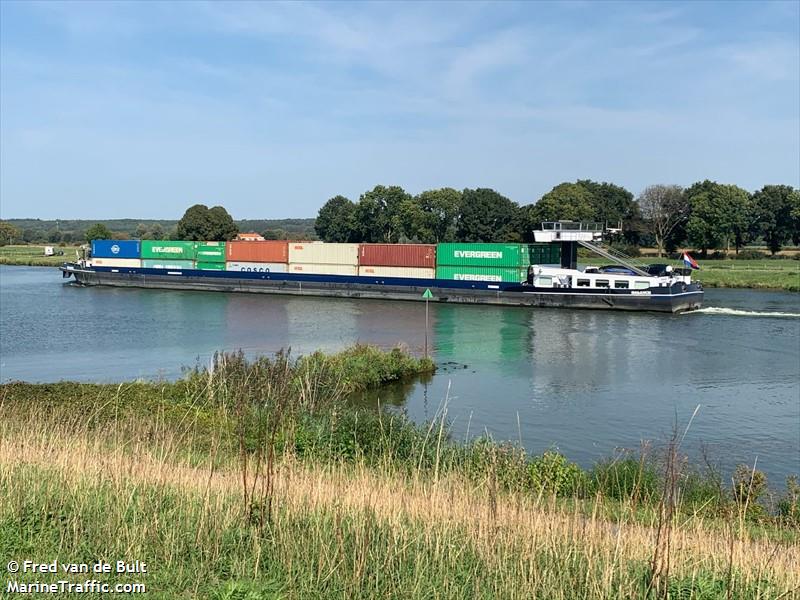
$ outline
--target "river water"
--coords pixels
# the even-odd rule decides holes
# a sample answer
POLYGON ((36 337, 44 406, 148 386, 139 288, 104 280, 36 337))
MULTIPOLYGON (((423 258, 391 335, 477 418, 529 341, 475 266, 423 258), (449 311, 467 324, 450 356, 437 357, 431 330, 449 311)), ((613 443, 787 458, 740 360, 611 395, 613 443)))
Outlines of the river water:
MULTIPOLYGON (((622 448, 637 449, 642 441, 664 442, 677 420, 682 430, 699 405, 683 446, 693 456, 707 455, 726 471, 738 463, 754 464, 767 473, 773 486, 780 489, 787 474, 800 473, 800 295, 795 293, 707 289, 704 311, 682 315, 430 304, 430 350, 440 369, 431 379, 389 388, 362 400, 397 405, 418 422, 433 418, 445 410, 455 438, 489 433, 496 438, 520 441, 532 453, 555 447, 585 466, 622 448)), ((359 341, 389 347, 399 343, 421 352, 425 333, 425 305, 417 303, 259 295, 79 287, 63 283, 57 269, 4 266, 0 268, 0 380, 113 382, 138 378, 177 378, 185 367, 207 362, 215 350, 243 349, 249 353, 270 353, 287 346, 295 353, 338 349, 359 341)))

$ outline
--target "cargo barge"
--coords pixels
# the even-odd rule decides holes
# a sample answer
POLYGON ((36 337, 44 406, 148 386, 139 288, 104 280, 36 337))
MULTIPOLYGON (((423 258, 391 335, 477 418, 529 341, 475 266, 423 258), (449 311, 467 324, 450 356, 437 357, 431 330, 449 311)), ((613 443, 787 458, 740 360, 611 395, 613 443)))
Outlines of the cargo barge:
MULTIPOLYGON (((300 262, 264 246, 237 246, 221 243, 195 243, 193 261, 177 242, 143 242, 138 260, 117 249, 117 258, 89 257, 61 266, 62 275, 84 285, 228 292, 238 292, 394 300, 429 301, 454 303, 664 312, 675 313, 701 308, 703 296, 702 285, 692 282, 688 271, 663 265, 640 265, 613 254, 599 243, 601 230, 580 224, 544 223, 542 232, 535 232, 538 245, 469 244, 469 250, 458 244, 407 245, 389 250, 403 255, 402 265, 381 264, 379 248, 356 244, 290 243, 287 253, 307 262, 300 262), (615 262, 610 266, 577 268, 577 245, 583 246, 615 262), (162 248, 177 256, 173 259, 161 259, 150 256, 162 248), (534 264, 531 256, 550 260, 558 255, 558 264, 534 264), (250 250, 252 261, 224 261, 237 253, 246 257, 250 250), (218 244, 222 253, 212 257, 218 244)), ((92 246, 102 254, 104 248, 124 248, 123 242, 110 240, 92 246)))

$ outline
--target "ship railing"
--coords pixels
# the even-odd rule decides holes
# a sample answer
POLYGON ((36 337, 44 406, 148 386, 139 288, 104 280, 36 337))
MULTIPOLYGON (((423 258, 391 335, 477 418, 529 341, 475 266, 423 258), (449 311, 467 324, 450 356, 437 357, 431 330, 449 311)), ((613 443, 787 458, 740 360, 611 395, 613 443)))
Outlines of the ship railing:
POLYGON ((647 264, 634 258, 629 256, 622 252, 597 242, 590 242, 579 239, 578 243, 583 246, 599 255, 616 262, 630 269, 641 276, 650 277, 651 275, 647 270, 647 264))

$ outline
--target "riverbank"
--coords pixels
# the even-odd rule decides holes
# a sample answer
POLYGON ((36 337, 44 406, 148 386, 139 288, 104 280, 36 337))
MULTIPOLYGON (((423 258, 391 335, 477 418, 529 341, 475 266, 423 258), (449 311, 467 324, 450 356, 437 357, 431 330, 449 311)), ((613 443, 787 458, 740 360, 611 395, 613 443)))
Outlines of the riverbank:
POLYGON ((193 596, 215 598, 525 597, 556 598, 654 597, 664 588, 674 597, 776 597, 800 585, 794 566, 800 558, 800 542, 792 504, 766 503, 757 478, 739 474, 740 487, 735 494, 719 479, 682 464, 671 481, 681 491, 665 504, 664 452, 616 457, 585 471, 556 453, 529 458, 518 447, 481 440, 459 445, 448 438, 446 422, 415 426, 400 415, 349 407, 345 397, 354 392, 430 370, 433 366, 398 351, 388 353, 361 347, 331 357, 319 354, 298 361, 285 356, 248 363, 241 355, 218 356, 213 369, 196 369, 181 381, 111 385, 69 384, 0 386, 0 555, 16 558, 87 560, 98 557, 144 561, 153 566, 146 576, 108 576, 107 581, 146 582, 151 597, 193 596))
POLYGON ((0 265, 35 266, 43 266, 56 267, 62 264, 66 261, 74 261, 76 257, 77 246, 64 246, 52 245, 55 252, 61 252, 64 254, 52 256, 44 256, 44 250, 45 246, 21 245, 5 245, 0 247, 0 265))

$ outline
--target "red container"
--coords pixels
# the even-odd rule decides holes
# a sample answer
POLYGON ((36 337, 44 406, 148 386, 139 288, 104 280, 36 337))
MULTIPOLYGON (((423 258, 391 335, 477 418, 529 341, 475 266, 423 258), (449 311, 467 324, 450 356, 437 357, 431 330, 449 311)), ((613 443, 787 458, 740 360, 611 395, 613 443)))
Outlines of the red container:
POLYGON ((362 244, 359 249, 359 265, 366 266, 417 267, 426 268, 436 268, 436 246, 425 244, 362 244))
POLYGON ((226 261, 231 262, 253 262, 276 263, 288 263, 288 243, 285 241, 232 241, 226 243, 226 261))

